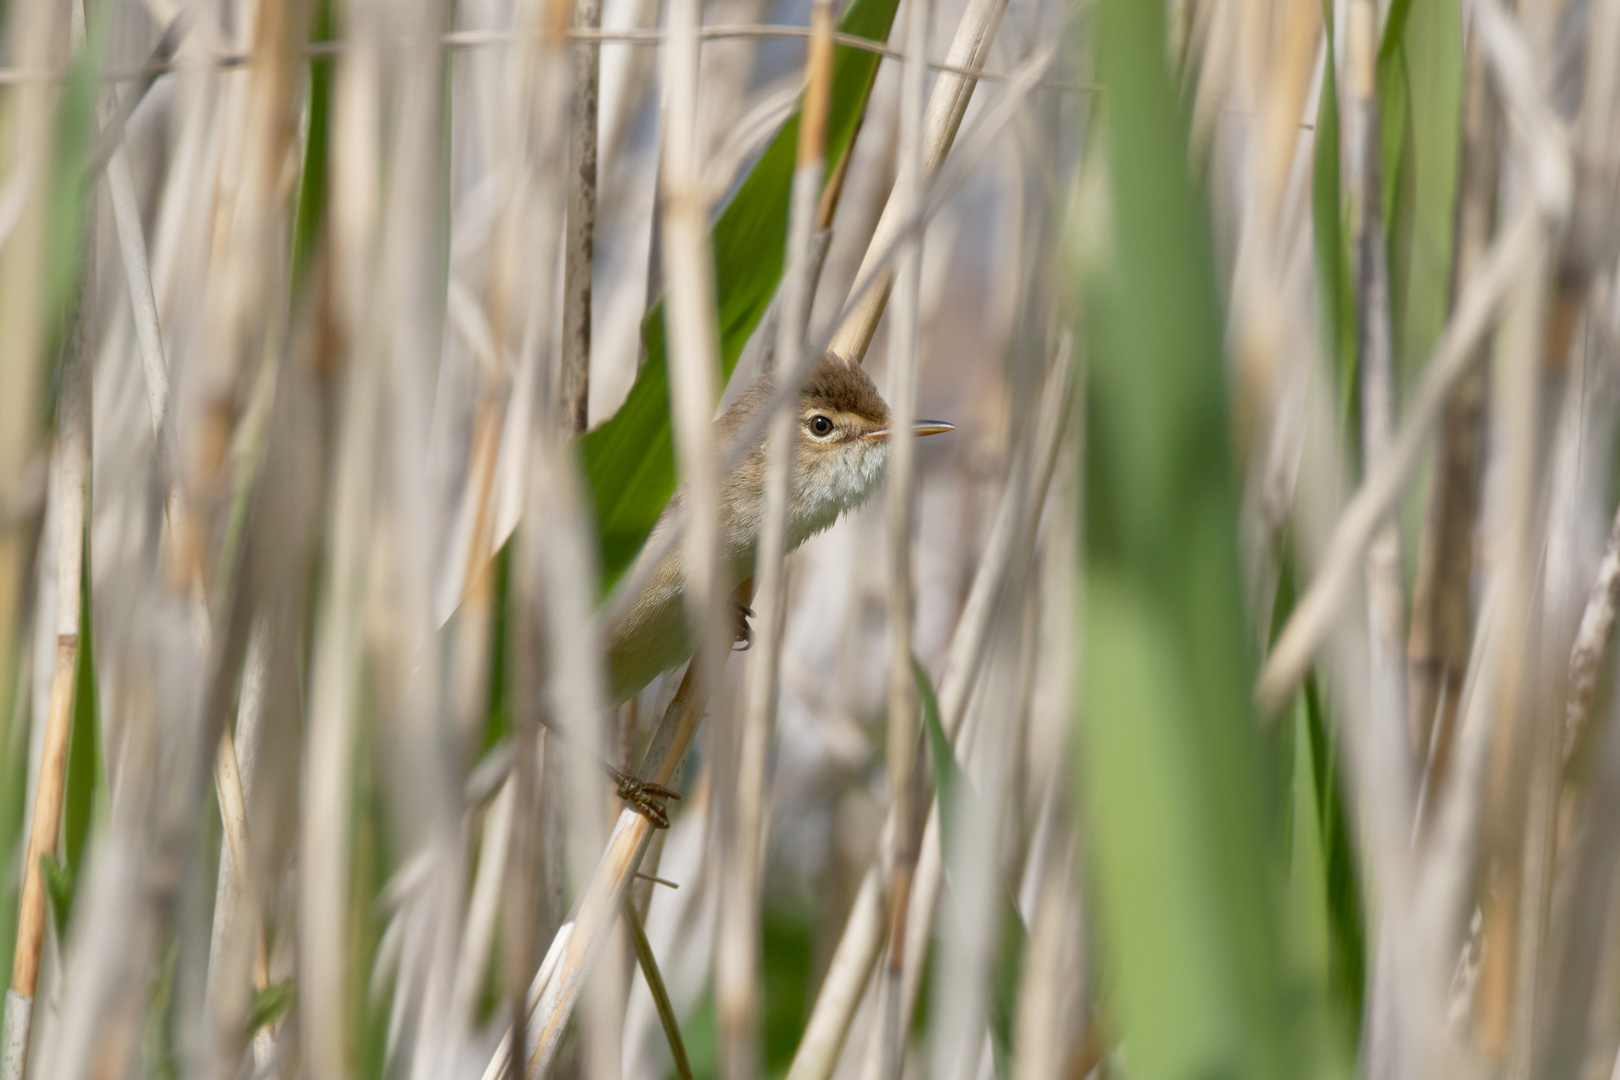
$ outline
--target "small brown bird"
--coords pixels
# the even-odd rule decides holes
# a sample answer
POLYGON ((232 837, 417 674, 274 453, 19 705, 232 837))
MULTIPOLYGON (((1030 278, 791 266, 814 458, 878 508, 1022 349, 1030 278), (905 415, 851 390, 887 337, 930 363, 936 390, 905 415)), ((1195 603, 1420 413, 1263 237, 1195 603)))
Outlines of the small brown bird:
MULTIPOLYGON (((887 459, 890 410, 863 368, 827 353, 818 361, 797 397, 797 437, 789 486, 787 549, 791 551, 868 498, 882 480, 887 459)), ((683 557, 678 547, 667 555, 629 608, 608 630, 608 681, 612 702, 619 703, 634 695, 654 677, 689 658, 695 647, 684 598, 683 557)), ((723 576, 729 590, 752 575, 764 511, 765 438, 757 439, 719 491, 723 576)), ((715 423, 720 446, 729 448, 754 415, 769 405, 775 380, 767 374, 751 385, 715 423)), ((647 549, 674 521, 682 497, 678 491, 656 524, 647 549)), ((954 431, 953 424, 927 421, 915 424, 918 436, 954 431)))

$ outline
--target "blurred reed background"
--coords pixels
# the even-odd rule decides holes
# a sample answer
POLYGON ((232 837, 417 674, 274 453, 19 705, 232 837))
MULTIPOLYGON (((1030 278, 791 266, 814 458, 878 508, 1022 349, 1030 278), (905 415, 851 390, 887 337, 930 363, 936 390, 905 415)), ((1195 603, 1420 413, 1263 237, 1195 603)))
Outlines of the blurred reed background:
POLYGON ((824 0, 0 0, 0 961, 10 973, 0 1080, 34 1077, 903 1077, 1620 1077, 1620 701, 1609 674, 1620 574, 1615 412, 1620 403, 1620 0, 824 0), (691 511, 681 538, 699 584, 714 580, 714 488, 733 463, 707 421, 762 370, 794 375, 827 346, 868 366, 898 415, 950 419, 955 435, 893 450, 888 491, 797 551, 756 566, 753 648, 728 653, 718 590, 703 592, 700 656, 615 709, 603 705, 603 629, 639 584, 633 562, 678 481, 691 511), (667 832, 620 802, 604 763, 680 790, 667 832))

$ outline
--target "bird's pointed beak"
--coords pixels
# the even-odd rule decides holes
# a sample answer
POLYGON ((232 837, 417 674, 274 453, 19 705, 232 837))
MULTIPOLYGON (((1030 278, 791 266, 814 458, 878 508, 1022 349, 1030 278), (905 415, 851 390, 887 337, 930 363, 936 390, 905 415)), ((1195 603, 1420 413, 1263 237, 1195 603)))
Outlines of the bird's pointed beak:
MULTIPOLYGON (((936 421, 919 421, 914 428, 914 435, 919 437, 944 433, 956 430, 955 426, 948 423, 936 421)), ((885 441, 893 434, 889 429, 881 429, 866 433, 861 438, 871 441, 885 441)))

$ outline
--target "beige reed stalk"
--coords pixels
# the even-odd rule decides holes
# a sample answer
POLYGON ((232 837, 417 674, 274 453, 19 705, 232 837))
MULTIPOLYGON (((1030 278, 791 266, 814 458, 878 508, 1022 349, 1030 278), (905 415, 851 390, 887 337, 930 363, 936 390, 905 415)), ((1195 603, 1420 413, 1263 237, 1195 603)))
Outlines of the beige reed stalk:
MULTIPOLYGON (((780 653, 787 595, 785 557, 789 484, 797 419, 792 399, 784 399, 772 420, 768 436, 764 512, 756 561, 755 640, 745 674, 745 710, 740 732, 733 826, 723 848, 715 958, 715 990, 723 1075, 748 1078, 758 1074, 760 892, 767 823, 764 792, 767 759, 779 689, 780 653)), ((814 280, 812 244, 825 169, 824 147, 831 86, 834 20, 830 2, 817 0, 811 11, 812 36, 806 62, 806 85, 791 197, 785 271, 780 288, 773 356, 777 371, 798 371, 814 280)))
MULTIPOLYGON (((4 1068, 6 1080, 20 1078, 26 1070, 32 1003, 37 987, 48 909, 42 862, 57 855, 62 815, 68 741, 73 718, 79 646, 85 535, 91 466, 91 292, 83 281, 70 340, 64 351, 58 414, 57 465, 58 501, 56 547, 56 654, 24 868, 13 969, 7 1001, 4 1068)), ((80 272, 88 282, 89 262, 80 272)))
MULTIPOLYGON (((19 216, 0 256, 0 505, 22 491, 26 472, 36 455, 37 409, 43 339, 43 270, 49 237, 48 201, 53 184, 56 93, 47 83, 25 82, 5 104, 14 142, 13 170, 23 176, 26 187, 19 216)), ((55 69, 66 62, 59 43, 66 41, 64 5, 20 2, 10 5, 8 35, 15 48, 11 61, 55 69)), ((16 678, 14 638, 20 603, 26 540, 19 522, 0 519, 0 701, 11 701, 9 675, 16 678)), ((22 1080, 38 959, 15 971, 7 998, 0 1044, 0 1080, 22 1080)), ((21 941, 15 956, 21 961, 26 951, 21 941)))
MULTIPOLYGON (((1357 360, 1361 381, 1363 470, 1372 471, 1387 454, 1394 421, 1394 386, 1390 294, 1381 193, 1380 118, 1376 87, 1378 13, 1374 0, 1350 0, 1345 10, 1346 42, 1343 147, 1356 260, 1357 360)), ((1413 772, 1405 728, 1404 599, 1398 525, 1388 514, 1370 537, 1363 562, 1368 639, 1368 702, 1361 740, 1367 755, 1367 767, 1379 778, 1380 793, 1375 806, 1363 806, 1364 828, 1387 828, 1384 847, 1398 850, 1401 835, 1411 828, 1413 798, 1413 772)), ((1409 983, 1396 973, 1409 951, 1403 947, 1404 920, 1378 919, 1373 954, 1365 1053, 1371 1062, 1384 1062, 1402 1041, 1400 1027, 1413 1013, 1401 1005, 1409 983)))
MULTIPOLYGON (((894 276, 895 305, 891 314, 889 348, 891 430, 888 487, 888 571, 887 612, 890 624, 887 761, 890 802, 886 892, 888 928, 887 962, 877 986, 880 1080, 898 1080, 903 1066, 905 1034, 901 1006, 908 904, 918 847, 920 794, 914 774, 918 749, 917 699, 912 665, 915 594, 911 553, 916 512, 914 429, 920 332, 920 281, 923 234, 920 230, 900 248, 894 276)), ((908 0, 907 61, 903 69, 900 99, 898 174, 885 211, 904 221, 921 206, 924 179, 923 118, 926 71, 922 62, 928 38, 932 0, 908 0)))
POLYGON ((351 17, 353 43, 336 70, 332 125, 333 185, 330 207, 335 318, 353 345, 347 365, 328 509, 327 546, 329 560, 318 604, 312 643, 309 733, 302 770, 303 798, 299 837, 298 944, 300 1057, 313 1080, 341 1080, 350 1060, 348 930, 354 775, 370 541, 379 459, 381 359, 368 331, 380 178, 377 137, 380 122, 381 34, 351 17))
MULTIPOLYGON (((924 125, 922 178, 932 178, 952 145, 978 80, 958 73, 941 74, 929 99, 924 125)), ((976 69, 982 67, 1006 7, 1006 0, 969 0, 947 55, 947 63, 956 68, 976 69)), ((853 313, 841 324, 830 345, 830 351, 859 363, 863 360, 893 285, 893 272, 884 272, 859 300, 853 313)), ((892 192, 869 244, 857 280, 863 279, 875 269, 878 258, 890 247, 910 216, 892 192)))
POLYGON ((732 641, 719 580, 719 470, 712 423, 719 394, 715 376, 718 352, 712 261, 708 233, 708 205, 697 154, 697 127, 700 0, 672 0, 667 17, 670 35, 665 54, 665 135, 662 145, 662 256, 669 338, 671 407, 677 460, 684 485, 686 597, 701 646, 695 655, 704 666, 704 684, 710 688, 714 727, 725 730, 726 695, 719 692, 721 670, 732 641))
MULTIPOLYGON (((568 153, 568 199, 565 234, 562 327, 562 350, 556 394, 557 412, 565 429, 581 432, 587 427, 591 349, 593 250, 597 197, 600 46, 587 39, 573 48, 571 70, 572 88, 568 153)), ((588 33, 601 30, 602 0, 577 0, 574 17, 576 29, 588 33)))

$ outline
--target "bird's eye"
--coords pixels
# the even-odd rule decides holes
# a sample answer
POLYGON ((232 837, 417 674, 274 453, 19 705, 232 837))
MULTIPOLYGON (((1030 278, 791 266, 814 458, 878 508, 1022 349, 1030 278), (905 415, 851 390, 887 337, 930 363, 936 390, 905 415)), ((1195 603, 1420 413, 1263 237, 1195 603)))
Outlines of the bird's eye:
POLYGON ((811 434, 818 438, 825 438, 833 432, 834 426, 831 420, 825 415, 817 414, 810 418, 807 425, 811 434))

